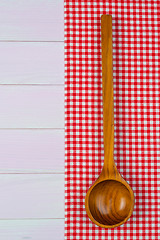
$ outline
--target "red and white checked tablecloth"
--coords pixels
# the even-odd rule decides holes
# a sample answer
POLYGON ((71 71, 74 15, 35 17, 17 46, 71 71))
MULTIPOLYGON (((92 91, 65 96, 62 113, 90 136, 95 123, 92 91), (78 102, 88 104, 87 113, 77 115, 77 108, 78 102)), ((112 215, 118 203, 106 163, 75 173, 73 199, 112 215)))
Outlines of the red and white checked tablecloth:
POLYGON ((160 77, 159 39, 160 23, 160 0, 121 0, 117 1, 101 0, 65 0, 64 4, 65 18, 65 239, 81 240, 122 239, 144 239, 160 239, 160 122, 160 77), (85 206, 85 196, 88 189, 100 174, 104 156, 103 143, 102 83, 101 62, 101 27, 100 18, 102 14, 112 14, 113 30, 113 66, 114 100, 115 139, 114 150, 114 158, 120 172, 133 188, 135 196, 135 206, 133 214, 127 223, 115 229, 103 229, 93 224, 86 215, 85 206))

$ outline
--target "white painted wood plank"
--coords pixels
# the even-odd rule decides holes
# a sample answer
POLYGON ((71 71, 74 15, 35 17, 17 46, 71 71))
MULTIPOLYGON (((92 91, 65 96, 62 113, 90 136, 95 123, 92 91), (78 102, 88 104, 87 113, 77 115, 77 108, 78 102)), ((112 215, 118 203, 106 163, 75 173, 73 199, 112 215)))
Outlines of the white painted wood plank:
POLYGON ((1 191, 0 204, 0 217, 1 219, 38 218, 64 218, 64 174, 0 174, 0 187, 1 191))
POLYGON ((11 43, 5 42, 0 42, 0 84, 64 84, 64 43, 62 42, 39 43, 31 42, 23 43, 25 42, 9 42, 11 43))
POLYGON ((51 173, 64 173, 64 129, 55 130, 57 129, 49 130, 46 129, 42 130, 31 129, 19 130, 5 130, 1 129, 0 132, 0 173, 46 173, 44 172, 51 173))
POLYGON ((0 128, 64 128, 64 86, 45 86, 39 85, 35 86, 11 85, 13 86, 7 85, 1 85, 0 88, 0 128))
POLYGON ((9 1, 1 0, 0 3, 0 40, 8 40, 31 41, 63 41, 64 37, 63 10, 63 0, 40 0, 42 1, 36 0, 13 0, 9 1))
POLYGON ((24 239, 41 240, 64 240, 64 220, 62 219, 47 219, 41 220, 0 220, 0 239, 7 240, 20 240, 24 239))

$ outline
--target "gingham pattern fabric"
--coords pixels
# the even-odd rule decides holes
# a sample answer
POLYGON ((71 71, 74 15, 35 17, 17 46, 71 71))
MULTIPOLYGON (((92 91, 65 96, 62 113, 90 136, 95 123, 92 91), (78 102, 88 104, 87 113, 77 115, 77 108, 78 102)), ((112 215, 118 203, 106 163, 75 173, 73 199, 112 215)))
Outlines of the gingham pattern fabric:
POLYGON ((122 239, 141 239, 145 240, 150 239, 160 239, 159 233, 160 229, 160 210, 159 206, 160 200, 160 98, 159 59, 159 33, 160 29, 159 20, 160 13, 158 0, 107 1, 97 0, 98 1, 76 0, 65 0, 64 4, 65 18, 65 239, 81 240, 122 239), (135 205, 133 214, 129 221, 120 227, 113 229, 103 229, 93 224, 86 215, 85 206, 85 198, 86 192, 100 174, 104 158, 103 139, 102 85, 101 62, 101 29, 100 18, 102 14, 112 14, 113 30, 113 71, 114 93, 114 121, 115 125, 114 150, 114 159, 119 170, 122 175, 129 183, 133 189, 135 196, 135 205))

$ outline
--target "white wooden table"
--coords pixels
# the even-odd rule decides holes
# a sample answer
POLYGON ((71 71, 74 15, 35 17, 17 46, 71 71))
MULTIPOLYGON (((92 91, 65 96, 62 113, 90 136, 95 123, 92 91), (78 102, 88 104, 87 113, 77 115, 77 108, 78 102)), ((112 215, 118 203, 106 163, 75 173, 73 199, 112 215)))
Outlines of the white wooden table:
POLYGON ((0 0, 0 240, 20 240, 24 239, 41 240, 64 240, 64 39, 63 0, 12 0, 10 1, 0 0))

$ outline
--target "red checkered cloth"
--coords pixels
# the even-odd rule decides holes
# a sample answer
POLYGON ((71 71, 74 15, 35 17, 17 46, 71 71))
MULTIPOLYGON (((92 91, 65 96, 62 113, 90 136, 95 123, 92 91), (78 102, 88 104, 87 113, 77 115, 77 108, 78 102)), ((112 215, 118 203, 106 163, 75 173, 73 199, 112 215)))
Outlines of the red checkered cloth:
POLYGON ((126 0, 113 1, 65 0, 64 4, 65 18, 65 239, 81 240, 122 239, 144 239, 159 239, 160 225, 160 180, 160 104, 159 53, 160 9, 158 0, 126 0), (114 159, 119 171, 132 187, 135 195, 135 205, 132 217, 123 225, 114 229, 103 229, 92 223, 85 212, 85 200, 86 192, 100 174, 104 159, 103 132, 102 82, 101 55, 101 14, 112 14, 113 50, 113 71, 114 93, 114 123, 115 127, 114 140, 114 159))

